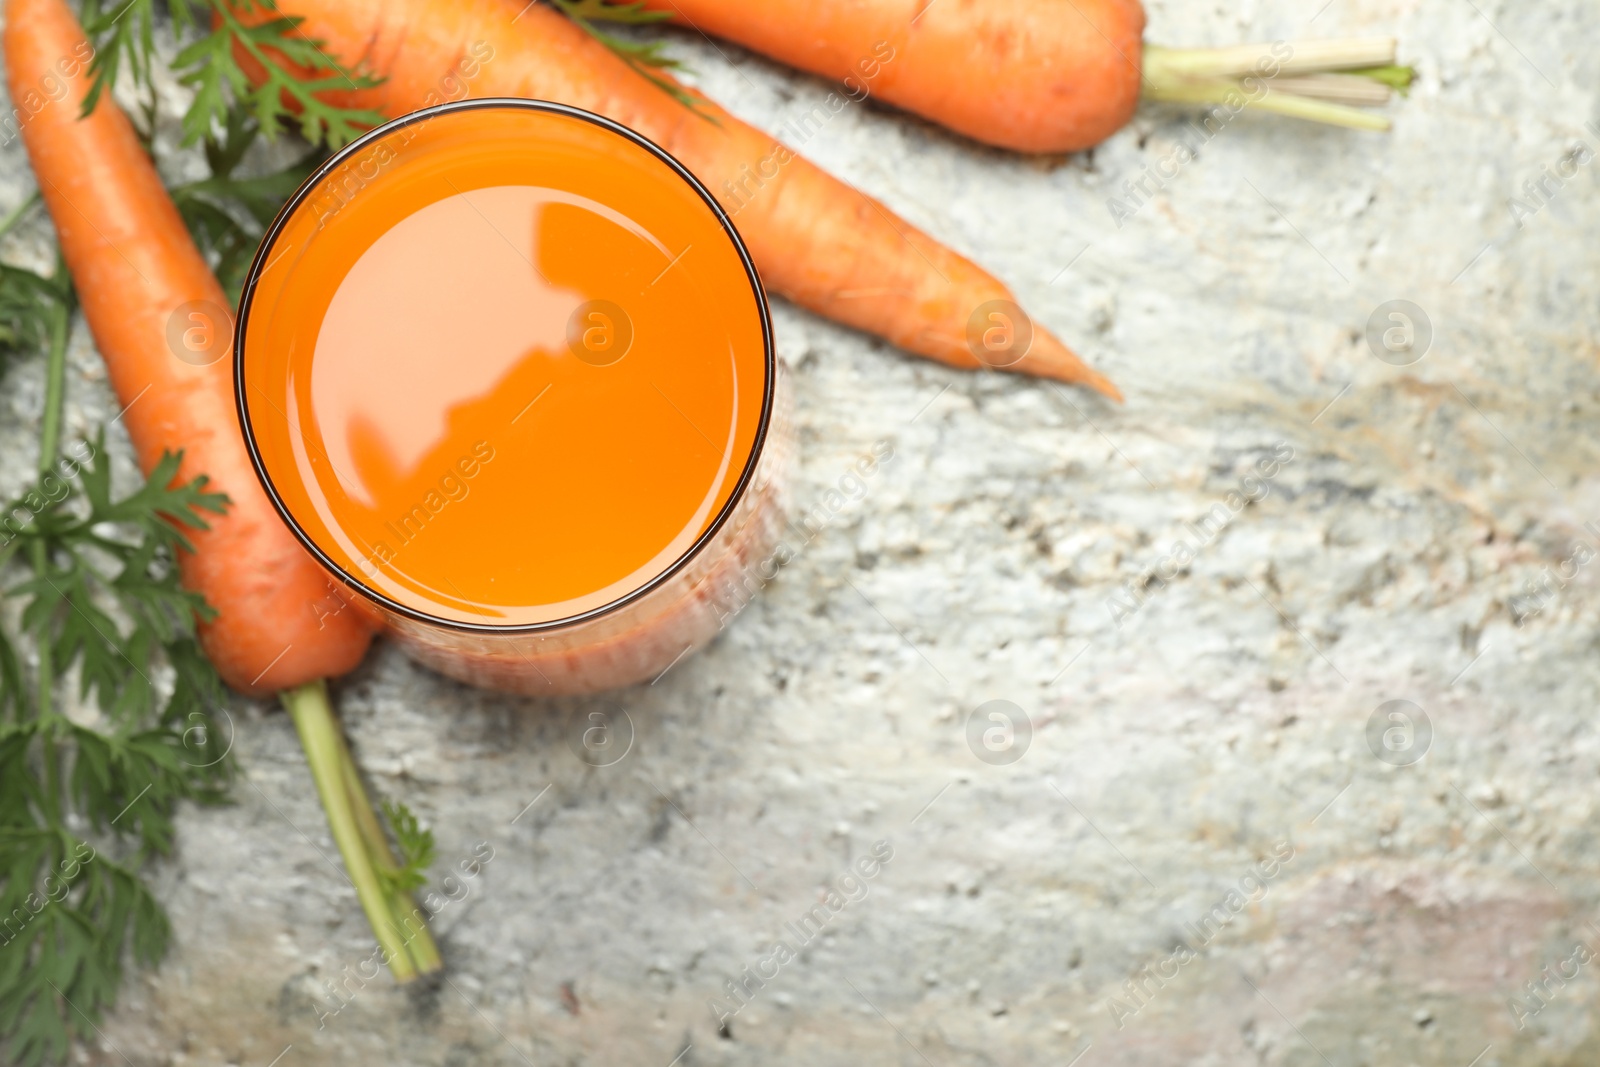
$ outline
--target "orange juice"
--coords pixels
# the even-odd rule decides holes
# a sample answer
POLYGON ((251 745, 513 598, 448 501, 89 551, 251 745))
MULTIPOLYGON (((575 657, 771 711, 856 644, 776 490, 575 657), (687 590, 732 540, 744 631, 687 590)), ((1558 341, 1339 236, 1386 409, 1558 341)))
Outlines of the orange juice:
POLYGON ((262 478, 287 521, 322 563, 376 604, 409 648, 449 674, 516 688, 590 689, 631 682, 664 654, 627 654, 710 636, 684 620, 684 605, 709 604, 707 559, 748 567, 771 532, 748 502, 771 426, 777 374, 763 294, 742 244, 710 196, 663 151, 607 121, 560 106, 506 100, 445 105, 376 130, 329 161, 289 203, 264 242, 247 283, 236 342, 241 416, 262 478), (587 652, 606 666, 571 673, 587 652))

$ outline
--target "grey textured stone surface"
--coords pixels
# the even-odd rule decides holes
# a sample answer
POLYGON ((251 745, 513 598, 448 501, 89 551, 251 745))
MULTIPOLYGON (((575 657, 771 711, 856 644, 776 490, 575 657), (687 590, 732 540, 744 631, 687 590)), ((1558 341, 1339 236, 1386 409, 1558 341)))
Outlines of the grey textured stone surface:
MULTIPOLYGON (((779 346, 795 371, 800 503, 812 506, 881 438, 896 456, 715 645, 648 688, 553 704, 472 691, 427 674, 383 644, 335 693, 359 757, 380 794, 407 800, 436 830, 443 874, 488 841, 494 857, 437 916, 448 980, 402 991, 381 976, 338 1007, 324 989, 371 954, 371 939, 328 835, 289 722, 276 708, 239 701, 233 711, 242 776, 234 808, 183 813, 176 857, 156 870, 177 941, 162 969, 129 980, 119 1009, 79 1057, 91 1063, 198 1064, 679 1064, 1576 1065, 1600 1060, 1595 964, 1586 962, 1521 1029, 1508 1001, 1584 943, 1600 951, 1597 826, 1596 587, 1587 567, 1519 627, 1510 604, 1600 518, 1596 448, 1600 210, 1592 162, 1519 229, 1506 201, 1593 131, 1600 11, 1591 4, 1347 0, 1206 4, 1152 3, 1149 39, 1178 45, 1395 31, 1421 76, 1390 137, 1310 128, 1248 114, 1232 123, 1120 229, 1105 206, 1125 181, 1172 152, 1189 114, 1150 108, 1093 154, 1030 160, 979 148, 872 105, 848 108, 806 145, 806 153, 1006 278, 1026 305, 1124 387, 1127 406, 1009 376, 964 374, 912 359, 780 304, 779 346), (709 1006, 880 839, 894 858, 719 1034, 709 1006), (1107 604, 1281 441, 1294 453, 1251 507, 1118 627, 1107 604), (1408 368, 1379 362, 1362 336, 1374 308, 1395 298, 1422 306, 1435 333, 1427 356, 1408 368), (1012 700, 1031 720, 1031 745, 1009 766, 980 762, 966 742, 968 713, 994 699, 1012 700), (1420 763, 1391 767, 1368 749, 1368 718, 1395 698, 1424 708, 1434 736, 1420 763), (621 707, 635 728, 628 756, 600 769, 573 754, 589 715, 621 707), (1269 857, 1293 852, 1203 947, 1192 928, 1269 857)), ((737 51, 680 41, 710 94, 769 129, 828 90, 737 51)), ((0 446, 20 480, 41 392, 36 367, 15 371, 0 446)), ((91 350, 79 337, 69 419, 79 429, 115 411, 91 350)), ((30 180, 13 146, 0 208, 23 196, 30 180)))

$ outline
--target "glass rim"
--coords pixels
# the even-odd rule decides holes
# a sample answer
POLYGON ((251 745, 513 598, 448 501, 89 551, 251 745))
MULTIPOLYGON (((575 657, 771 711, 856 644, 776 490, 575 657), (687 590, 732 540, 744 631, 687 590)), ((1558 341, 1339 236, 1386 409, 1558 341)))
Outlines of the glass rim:
POLYGON ((750 488, 772 425, 778 369, 768 300, 747 247, 726 212, 701 181, 673 155, 642 134, 604 116, 577 107, 544 100, 510 97, 485 97, 446 102, 393 119, 360 135, 316 167, 282 206, 260 242, 245 277, 235 318, 232 354, 237 415, 254 471, 274 508, 297 540, 321 565, 344 584, 386 610, 416 622, 466 633, 509 635, 539 633, 572 627, 618 612, 663 586, 697 558, 725 527, 750 488), (455 112, 495 108, 539 112, 587 122, 642 147, 688 184, 712 211, 741 260, 756 303, 762 331, 764 382, 761 412, 748 457, 728 499, 705 530, 675 561, 638 587, 613 600, 581 613, 541 622, 496 624, 445 618, 405 605, 375 590, 330 558, 309 536, 282 499, 265 464, 252 427, 245 378, 245 339, 253 298, 269 252, 295 212, 327 176, 364 147, 403 128, 455 112))

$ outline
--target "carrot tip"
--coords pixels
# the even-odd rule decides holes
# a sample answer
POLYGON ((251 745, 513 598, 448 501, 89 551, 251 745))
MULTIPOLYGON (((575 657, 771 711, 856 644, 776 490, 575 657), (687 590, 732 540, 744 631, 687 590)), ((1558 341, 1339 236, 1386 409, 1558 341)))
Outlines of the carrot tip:
POLYGON ((1102 394, 1117 403, 1124 403, 1124 397, 1120 390, 1110 379, 1099 373, 1091 371, 1090 376, 1084 383, 1102 394))
POLYGON ((1090 367, 1060 340, 1049 334, 1041 332, 1035 336, 1034 343, 1027 356, 1011 369, 1090 388, 1118 403, 1124 402, 1123 394, 1109 378, 1090 367))

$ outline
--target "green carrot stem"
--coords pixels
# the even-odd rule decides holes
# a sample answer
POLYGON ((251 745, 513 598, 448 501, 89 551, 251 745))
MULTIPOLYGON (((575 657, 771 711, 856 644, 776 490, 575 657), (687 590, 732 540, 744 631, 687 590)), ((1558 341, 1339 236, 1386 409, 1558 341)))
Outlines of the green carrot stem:
POLYGON ((1363 77, 1387 85, 1403 94, 1408 92, 1415 78, 1414 67, 1387 64, 1373 67, 1353 68, 1342 71, 1344 74, 1363 77))
POLYGON ((1160 85, 1175 79, 1262 76, 1265 69, 1275 70, 1272 76, 1349 70, 1390 65, 1396 61, 1397 41, 1389 37, 1376 37, 1248 44, 1217 48, 1197 48, 1179 49, 1148 44, 1143 51, 1143 72, 1146 83, 1160 85))
POLYGON ((402 936, 355 813, 343 763, 347 758, 323 680, 318 680, 280 693, 280 698, 295 724, 330 827, 372 930, 396 980, 403 983, 415 978, 418 972, 402 936))
MULTIPOLYGON (((58 299, 52 305, 50 320, 51 332, 47 368, 45 401, 42 421, 39 466, 41 473, 47 472, 57 459, 64 405, 65 377, 65 355, 71 316, 71 305, 67 299, 58 299)), ((59 262, 56 277, 58 281, 66 269, 59 262)))
POLYGON ((1146 98, 1171 102, 1225 104, 1241 101, 1246 106, 1330 125, 1386 132, 1392 125, 1387 118, 1354 107, 1287 93, 1269 91, 1252 96, 1236 82, 1224 80, 1210 80, 1175 84, 1157 94, 1146 91, 1146 98))
MULTIPOLYGON (((52 721, 54 714, 53 703, 54 667, 49 640, 38 641, 37 690, 37 714, 40 724, 40 734, 45 775, 44 801, 45 813, 52 825, 59 825, 61 818, 60 793, 60 770, 56 739, 58 724, 52 721)), ((45 575, 48 564, 46 547, 42 540, 34 540, 30 547, 30 563, 36 574, 45 575)))
POLYGON ((0 237, 2 237, 17 225, 30 209, 37 205, 41 200, 40 193, 36 190, 26 198, 2 218, 0 218, 0 237))
POLYGON ((1183 49, 1147 46, 1143 54, 1143 96, 1148 99, 1169 102, 1242 105, 1330 125, 1379 131, 1391 129, 1389 120, 1363 112, 1350 104, 1377 104, 1383 101, 1326 75, 1347 73, 1399 89, 1409 85, 1412 69, 1395 65, 1397 41, 1386 37, 1253 44, 1219 48, 1183 49), (1280 89, 1273 86, 1276 78, 1284 78, 1280 89))
POLYGON ((1248 106, 1310 121, 1348 128, 1384 132, 1393 128, 1389 118, 1346 105, 1287 93, 1269 92, 1263 96, 1248 102, 1248 106))
MULTIPOLYGON (((342 735, 336 732, 345 785, 361 836, 375 865, 387 872, 398 871, 399 866, 369 798, 354 760, 342 735)), ((410 893, 387 885, 385 894, 390 912, 399 925, 402 938, 419 974, 429 974, 442 968, 443 962, 420 909, 410 893)))
MULTIPOLYGON (((39 470, 46 473, 56 461, 64 405, 66 350, 71 306, 63 299, 52 304, 51 331, 46 364, 46 384, 40 441, 39 470)), ((44 802, 47 816, 53 825, 59 825, 61 818, 60 792, 61 788, 60 756, 56 744, 56 725, 52 720, 54 716, 53 688, 56 680, 51 642, 43 638, 38 642, 37 691, 37 714, 42 726, 41 739, 45 778, 44 802)), ((48 573, 49 555, 44 539, 35 539, 30 546, 30 563, 35 573, 42 576, 48 573)), ((26 207, 26 203, 3 224, 9 227, 26 207)), ((65 273, 58 256, 57 279, 65 273)))

